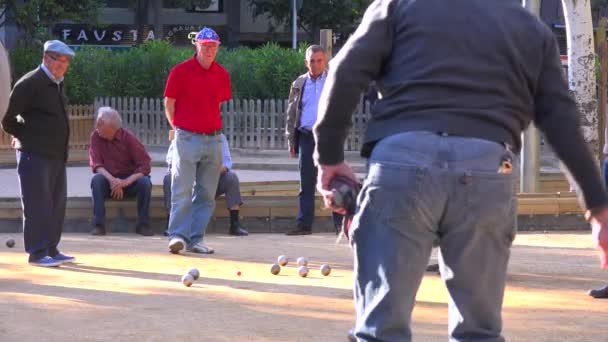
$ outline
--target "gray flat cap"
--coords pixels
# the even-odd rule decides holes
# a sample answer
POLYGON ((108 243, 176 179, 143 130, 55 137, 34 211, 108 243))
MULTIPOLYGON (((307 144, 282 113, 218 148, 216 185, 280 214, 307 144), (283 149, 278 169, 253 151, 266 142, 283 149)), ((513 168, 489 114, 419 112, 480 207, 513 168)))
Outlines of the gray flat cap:
POLYGON ((75 53, 71 48, 61 41, 57 40, 49 40, 44 43, 44 52, 53 52, 65 55, 71 56, 75 56, 75 53))

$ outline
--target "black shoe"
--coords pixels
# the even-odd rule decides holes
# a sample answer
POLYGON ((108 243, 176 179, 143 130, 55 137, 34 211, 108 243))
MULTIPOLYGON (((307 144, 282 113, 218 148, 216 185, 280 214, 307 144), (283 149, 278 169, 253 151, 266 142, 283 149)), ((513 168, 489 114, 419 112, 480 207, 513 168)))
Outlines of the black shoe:
POLYGON ((152 230, 148 225, 149 224, 141 224, 136 227, 136 233, 141 235, 144 236, 153 236, 154 234, 152 230))
POLYGON ((342 230, 342 226, 340 225, 335 225, 335 231, 336 235, 339 235, 340 234, 342 230))
POLYGON ((290 236, 305 235, 311 235, 312 233, 311 229, 310 227, 306 227, 302 225, 298 224, 296 228, 290 231, 286 232, 286 235, 290 236))
POLYGON ((599 299, 603 299, 608 298, 608 285, 605 286, 605 287, 598 289, 593 289, 589 291, 588 290, 588 295, 594 298, 599 299))
POLYGON ((426 269, 427 272, 439 272, 439 265, 437 264, 431 264, 427 266, 426 269))
POLYGON ((101 225, 95 225, 94 229, 91 231, 91 235, 98 236, 102 236, 106 235, 106 233, 105 226, 101 225))
POLYGON ((231 226, 229 232, 230 235, 237 236, 247 236, 248 234, 247 230, 245 230, 243 226, 238 225, 236 226, 231 226))

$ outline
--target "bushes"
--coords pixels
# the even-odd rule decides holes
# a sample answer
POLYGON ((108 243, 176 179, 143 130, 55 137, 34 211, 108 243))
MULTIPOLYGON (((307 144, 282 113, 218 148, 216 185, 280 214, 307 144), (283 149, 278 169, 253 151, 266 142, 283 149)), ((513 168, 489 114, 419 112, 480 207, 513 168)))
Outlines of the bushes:
MULTIPOLYGON (((191 57, 194 53, 194 48, 177 48, 164 41, 151 41, 138 47, 113 51, 95 47, 83 47, 78 49, 66 76, 66 88, 71 104, 91 104, 96 96, 117 96, 162 97, 167 76, 173 66, 191 57)), ((287 98, 290 84, 300 74, 304 72, 304 45, 296 51, 282 48, 276 44, 270 43, 255 49, 242 47, 230 50, 223 48, 218 54, 217 59, 230 73, 234 98, 287 98)), ((39 65, 42 58, 42 47, 20 46, 9 51, 13 67, 13 79, 16 80, 28 71, 39 65)))

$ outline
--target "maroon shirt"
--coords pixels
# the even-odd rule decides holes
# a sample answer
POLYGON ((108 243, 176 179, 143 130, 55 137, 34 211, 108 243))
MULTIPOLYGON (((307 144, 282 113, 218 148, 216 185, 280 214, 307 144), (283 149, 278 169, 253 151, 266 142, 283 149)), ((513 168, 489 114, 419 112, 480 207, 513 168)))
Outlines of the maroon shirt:
POLYGON ((150 157, 144 147, 136 137, 130 132, 122 128, 117 131, 113 140, 109 140, 103 139, 95 130, 91 136, 91 142, 89 150, 89 159, 92 170, 95 174, 97 168, 102 167, 108 171, 113 177, 127 177, 135 173, 141 173, 145 175, 149 175, 151 170, 150 157))

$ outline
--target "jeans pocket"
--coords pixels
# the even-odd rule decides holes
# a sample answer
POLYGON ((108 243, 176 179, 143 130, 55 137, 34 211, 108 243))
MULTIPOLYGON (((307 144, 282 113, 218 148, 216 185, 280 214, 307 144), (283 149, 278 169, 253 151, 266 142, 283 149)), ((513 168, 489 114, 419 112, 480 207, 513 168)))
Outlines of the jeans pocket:
POLYGON ((358 200, 360 213, 371 219, 375 223, 373 227, 364 227, 368 229, 395 229, 400 230, 409 228, 407 222, 415 221, 418 216, 417 202, 421 181, 424 176, 424 170, 416 166, 394 163, 370 162, 368 173, 358 200))
POLYGON ((516 211, 517 205, 514 188, 514 178, 512 174, 508 173, 473 171, 467 173, 462 177, 468 177, 467 188, 467 222, 471 222, 477 229, 491 229, 496 231, 501 234, 505 234, 505 238, 511 243, 515 237, 516 229, 516 211))

